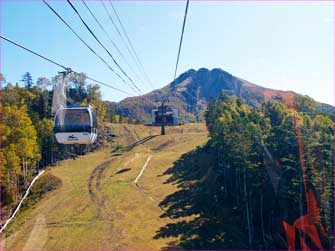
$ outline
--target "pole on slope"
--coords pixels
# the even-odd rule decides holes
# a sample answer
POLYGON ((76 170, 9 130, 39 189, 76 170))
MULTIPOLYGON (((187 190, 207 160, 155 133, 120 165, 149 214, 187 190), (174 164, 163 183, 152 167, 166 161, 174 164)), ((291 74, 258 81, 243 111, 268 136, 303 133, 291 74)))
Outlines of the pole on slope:
POLYGON ((165 135, 165 122, 164 109, 163 111, 164 107, 165 100, 163 100, 161 106, 161 135, 165 135))

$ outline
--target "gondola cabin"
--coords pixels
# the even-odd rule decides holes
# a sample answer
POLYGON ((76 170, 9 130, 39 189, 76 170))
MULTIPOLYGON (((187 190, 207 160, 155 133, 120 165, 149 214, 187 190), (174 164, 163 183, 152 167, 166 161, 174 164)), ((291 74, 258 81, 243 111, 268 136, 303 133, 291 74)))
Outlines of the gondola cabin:
POLYGON ((164 123, 166 125, 174 126, 179 124, 178 115, 178 110, 173 108, 169 106, 160 106, 156 109, 153 109, 152 112, 152 125, 157 126, 161 125, 162 123, 162 111, 165 120, 164 123), (163 108, 163 112, 162 110, 163 108))
POLYGON ((93 110, 88 106, 79 106, 77 107, 71 107, 59 108, 55 115, 54 126, 54 133, 57 143, 62 144, 89 144, 94 143, 98 135, 96 116, 93 110))

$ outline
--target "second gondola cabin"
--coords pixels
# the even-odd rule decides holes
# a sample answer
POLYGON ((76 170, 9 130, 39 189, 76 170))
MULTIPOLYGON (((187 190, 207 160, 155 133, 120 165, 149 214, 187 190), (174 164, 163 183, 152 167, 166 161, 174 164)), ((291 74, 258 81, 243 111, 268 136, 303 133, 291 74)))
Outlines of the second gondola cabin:
POLYGON ((90 106, 75 106, 69 107, 59 108, 55 115, 54 128, 54 133, 57 143, 62 144, 89 144, 94 143, 97 137, 98 132, 97 127, 97 122, 95 113, 90 106))
POLYGON ((178 114, 178 110, 173 108, 170 106, 164 105, 163 107, 159 105, 157 109, 152 109, 152 125, 154 126, 158 126, 162 125, 162 117, 163 119, 164 117, 164 124, 168 126, 172 126, 179 125, 178 114), (162 116, 162 112, 163 114, 163 118, 162 116))

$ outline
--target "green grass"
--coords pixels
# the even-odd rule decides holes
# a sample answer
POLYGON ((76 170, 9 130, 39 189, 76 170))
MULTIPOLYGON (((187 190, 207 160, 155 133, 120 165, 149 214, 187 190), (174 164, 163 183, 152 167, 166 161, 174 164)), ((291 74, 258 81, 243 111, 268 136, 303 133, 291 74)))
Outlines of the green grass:
POLYGON ((47 193, 32 206, 20 212, 4 234, 3 249, 8 250, 21 250, 25 249, 36 250, 59 250, 136 249, 158 250, 164 247, 170 242, 177 241, 177 237, 153 239, 159 229, 172 221, 168 218, 161 218, 162 212, 158 206, 159 202, 179 189, 173 184, 164 184, 170 175, 163 175, 181 155, 190 151, 197 147, 205 144, 208 140, 205 125, 201 124, 191 124, 182 126, 166 128, 167 135, 155 137, 144 144, 140 144, 128 152, 124 152, 116 157, 113 152, 117 145, 126 146, 150 135, 158 135, 161 129, 157 127, 147 127, 140 125, 129 125, 109 124, 116 136, 111 148, 106 148, 74 160, 63 161, 48 169, 45 175, 52 175, 60 179, 63 184, 56 189, 47 193), (149 155, 153 156, 139 182, 147 194, 152 197, 154 201, 135 186, 134 181, 149 155))
POLYGON ((28 197, 24 202, 22 205, 21 209, 22 211, 27 210, 28 210, 36 205, 47 193, 52 191, 58 188, 62 185, 62 180, 55 176, 50 173, 47 173, 37 180, 33 187, 32 188, 28 197))

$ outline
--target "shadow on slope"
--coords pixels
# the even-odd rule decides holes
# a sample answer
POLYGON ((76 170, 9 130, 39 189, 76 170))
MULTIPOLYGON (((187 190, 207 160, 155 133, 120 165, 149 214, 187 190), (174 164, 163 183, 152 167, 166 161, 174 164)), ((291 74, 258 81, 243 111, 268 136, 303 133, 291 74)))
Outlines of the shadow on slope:
POLYGON ((172 175, 165 183, 176 184, 179 189, 178 191, 166 197, 159 205, 167 211, 161 215, 162 218, 169 217, 175 220, 175 223, 170 223, 158 230, 154 238, 180 237, 178 242, 170 242, 164 249, 174 250, 179 249, 204 249, 208 250, 237 249, 248 249, 243 244, 247 238, 242 234, 242 230, 239 223, 240 220, 238 215, 234 215, 232 207, 229 203, 220 198, 220 188, 216 183, 220 178, 220 174, 214 170, 215 155, 211 152, 209 147, 205 146, 185 154, 178 160, 162 175, 172 175))

